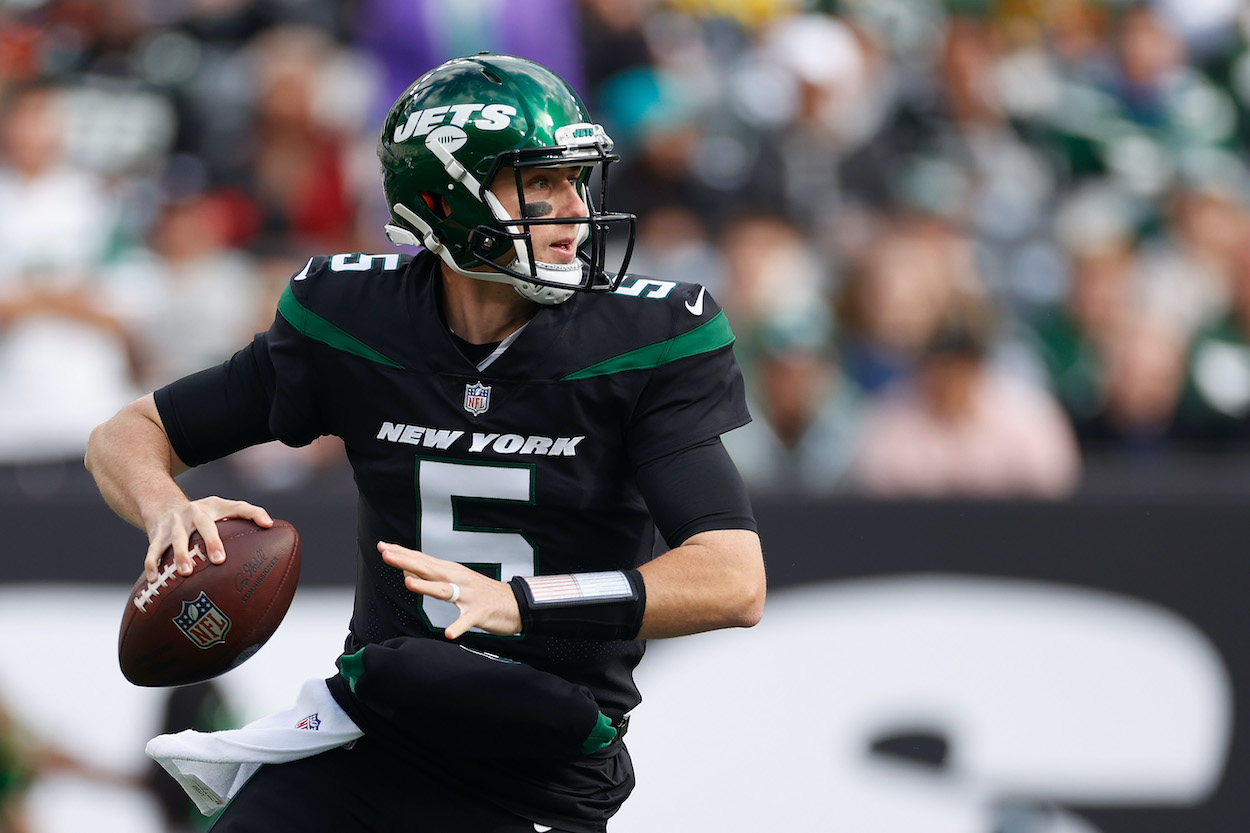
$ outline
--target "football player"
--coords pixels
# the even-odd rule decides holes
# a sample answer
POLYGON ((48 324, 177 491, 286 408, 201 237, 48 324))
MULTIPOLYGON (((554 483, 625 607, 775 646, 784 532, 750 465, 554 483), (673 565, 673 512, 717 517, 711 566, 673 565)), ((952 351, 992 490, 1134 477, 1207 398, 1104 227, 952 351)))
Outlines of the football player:
POLYGON ((111 507, 150 536, 145 569, 154 576, 160 554, 172 545, 180 572, 189 573, 188 537, 199 530, 215 563, 224 559, 213 521, 230 516, 271 524, 265 509, 243 501, 187 497, 173 478, 186 469, 275 438, 296 447, 328 434, 343 439, 358 488, 358 584, 350 634, 329 692, 364 733, 355 744, 258 770, 225 811, 216 831, 602 831, 633 786, 632 766, 621 738, 639 694, 631 677, 647 640, 757 623, 766 594, 763 558, 748 498, 719 435, 749 421, 730 328, 715 300, 699 285, 627 274, 635 217, 606 211, 607 170, 616 159, 611 141, 566 82, 536 63, 509 56, 482 54, 448 62, 415 81, 388 113, 378 145, 393 242, 423 248, 416 255, 351 253, 312 257, 284 289, 273 325, 223 365, 174 382, 127 407, 92 433, 86 461, 111 507), (621 264, 607 264, 608 239, 620 242, 621 264), (656 527, 671 548, 654 557, 656 527))

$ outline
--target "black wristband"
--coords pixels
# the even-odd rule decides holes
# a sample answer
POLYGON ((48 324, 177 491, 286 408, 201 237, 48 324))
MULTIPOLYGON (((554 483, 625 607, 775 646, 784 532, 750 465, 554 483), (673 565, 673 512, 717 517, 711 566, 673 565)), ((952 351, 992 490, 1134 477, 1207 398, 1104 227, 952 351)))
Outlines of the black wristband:
POLYGON ((646 600, 645 585, 639 570, 633 570, 551 576, 515 577, 509 582, 519 607, 522 634, 529 634, 607 640, 631 640, 636 638, 641 627, 646 600))

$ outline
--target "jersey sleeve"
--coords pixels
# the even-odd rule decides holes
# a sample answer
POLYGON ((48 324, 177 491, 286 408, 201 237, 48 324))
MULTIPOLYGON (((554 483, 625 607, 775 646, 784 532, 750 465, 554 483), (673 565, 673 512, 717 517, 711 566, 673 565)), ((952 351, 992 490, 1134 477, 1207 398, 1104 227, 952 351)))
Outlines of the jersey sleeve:
POLYGON ((301 332, 280 312, 267 333, 269 356, 274 368, 275 380, 269 420, 270 426, 276 437, 285 444, 298 447, 309 444, 329 431, 325 428, 319 399, 322 394, 316 382, 318 345, 301 332))
POLYGON ((663 347, 661 357, 649 372, 627 428, 627 441, 634 467, 670 453, 702 443, 749 422, 751 418, 746 403, 744 381, 732 349, 734 337, 723 311, 703 288, 687 285, 699 291, 696 296, 702 316, 693 316, 684 295, 675 295, 672 307, 675 333, 663 347))
POLYGON ((270 417, 270 426, 277 438, 289 446, 304 446, 324 435, 334 433, 326 417, 326 398, 336 395, 327 382, 327 358, 331 353, 324 344, 327 333, 341 331, 324 316, 331 310, 352 308, 354 299, 342 296, 343 274, 332 269, 330 257, 316 256, 290 281, 279 299, 275 319, 267 334, 269 354, 276 375, 270 417))
POLYGON ((657 527, 668 544, 675 547, 699 532, 724 529, 743 529, 758 531, 745 484, 718 436, 703 443, 660 457, 639 467, 637 471, 638 485, 657 527))
POLYGON ((187 376, 155 391, 154 400, 171 446, 179 459, 191 467, 221 458, 241 449, 275 439, 269 425, 274 376, 263 332, 225 363, 187 376))

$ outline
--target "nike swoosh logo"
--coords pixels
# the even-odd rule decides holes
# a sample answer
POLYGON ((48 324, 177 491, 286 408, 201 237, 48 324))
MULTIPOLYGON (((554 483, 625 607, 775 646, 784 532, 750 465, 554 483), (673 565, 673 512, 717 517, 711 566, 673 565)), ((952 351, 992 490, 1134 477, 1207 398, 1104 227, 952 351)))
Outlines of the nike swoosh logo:
POLYGON ((687 301, 685 304, 686 309, 692 314, 699 317, 703 314, 704 302, 704 296, 706 291, 706 287, 701 287, 698 295, 693 303, 687 301))
POLYGON ((551 831, 553 828, 549 826, 542 825, 535 822, 533 826, 536 833, 547 833, 547 831, 551 831))
POLYGON ((297 281, 304 280, 308 275, 309 270, 314 258, 310 258, 301 271, 301 272, 294 276, 292 280, 297 281))

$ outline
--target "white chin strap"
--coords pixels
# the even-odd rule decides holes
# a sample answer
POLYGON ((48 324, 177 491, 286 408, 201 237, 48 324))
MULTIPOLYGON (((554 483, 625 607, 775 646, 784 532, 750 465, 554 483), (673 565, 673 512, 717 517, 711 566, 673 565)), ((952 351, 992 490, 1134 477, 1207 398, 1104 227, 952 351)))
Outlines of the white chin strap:
MULTIPOLYGON (((510 279, 517 292, 528 299, 544 305, 552 305, 561 303, 571 298, 575 290, 548 285, 552 283, 575 287, 580 284, 582 276, 582 265, 576 258, 570 263, 562 264, 545 262, 534 258, 537 274, 546 284, 510 279)), ((522 274, 530 274, 530 256, 528 243, 518 238, 513 244, 518 257, 507 267, 522 274)), ((488 191, 484 194, 486 202, 492 213, 501 223, 512 219, 494 194, 488 191)), ((575 251, 589 237, 589 230, 585 224, 579 224, 573 247, 575 251)), ((522 228, 509 225, 508 230, 513 233, 522 233, 522 228)))
MULTIPOLYGON (((561 303, 573 296, 575 290, 509 278, 517 292, 528 299, 544 305, 552 305, 561 303)), ((557 264, 535 261, 539 276, 544 280, 562 283, 580 283, 582 272, 581 262, 577 261, 567 264, 557 264)), ((524 262, 519 257, 510 264, 509 269, 523 273, 528 273, 529 269, 528 257, 524 262)))

